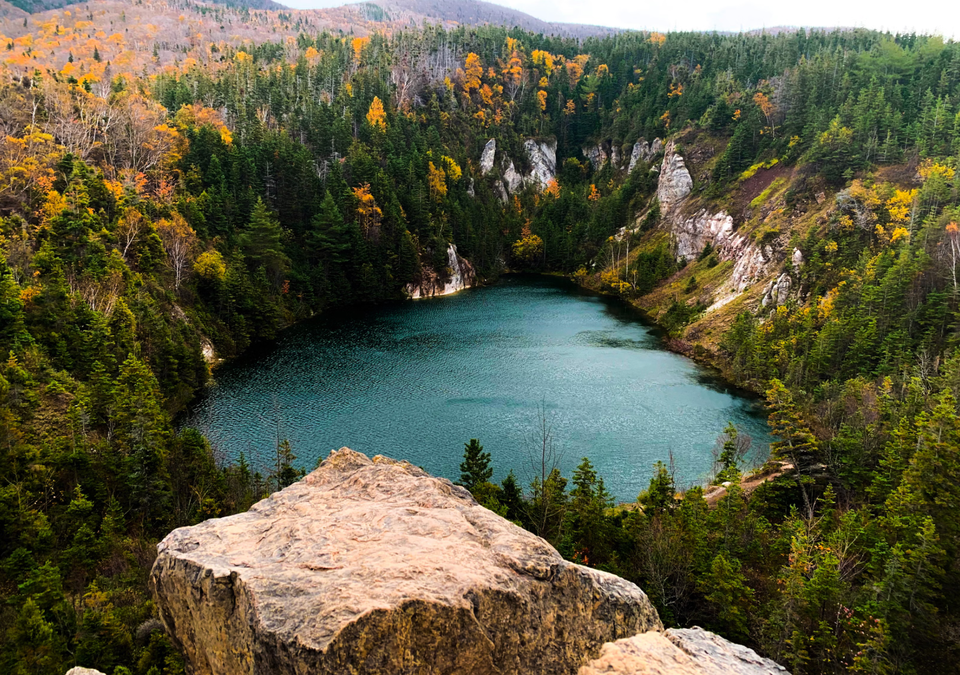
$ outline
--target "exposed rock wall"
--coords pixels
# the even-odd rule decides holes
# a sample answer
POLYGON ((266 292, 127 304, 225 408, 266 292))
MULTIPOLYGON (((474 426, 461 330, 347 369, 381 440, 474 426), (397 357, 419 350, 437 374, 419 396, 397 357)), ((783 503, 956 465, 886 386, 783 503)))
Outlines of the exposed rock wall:
MULTIPOLYGON (((553 139, 538 141, 529 138, 524 143, 524 150, 531 167, 528 175, 522 175, 517 171, 513 160, 501 154, 499 162, 502 178, 494 183, 494 189, 501 201, 506 203, 510 196, 526 185, 532 185, 539 190, 544 190, 556 175, 556 160, 557 140, 553 139)), ((485 145, 480 158, 480 174, 485 175, 490 173, 496 163, 497 147, 495 139, 489 139, 485 145)))
POLYGON ((667 143, 663 162, 658 183, 657 195, 662 215, 669 216, 686 198, 691 193, 693 186, 692 178, 685 165, 683 157, 675 149, 675 142, 672 140, 667 143))
POLYGON ((769 276, 778 261, 774 250, 769 246, 762 246, 735 231, 733 218, 723 210, 713 214, 704 208, 689 216, 690 207, 686 206, 693 187, 692 179, 682 157, 676 150, 674 142, 670 141, 666 146, 658 184, 657 195, 666 226, 673 236, 677 247, 677 257, 687 261, 694 260, 709 243, 715 250, 720 259, 734 261, 734 266, 730 278, 721 290, 722 297, 709 309, 714 310, 726 304, 753 284, 769 276))
POLYGON ((759 656, 751 649, 727 641, 714 634, 698 628, 688 629, 670 629, 663 633, 651 632, 604 645, 600 657, 583 666, 579 671, 579 675, 789 675, 788 671, 774 662, 759 656))
POLYGON ((249 512, 176 530, 161 542, 150 580, 165 628, 184 652, 194 675, 281 675, 297 673, 569 674, 598 653, 603 643, 661 627, 655 610, 641 589, 619 577, 566 562, 548 543, 478 505, 468 492, 407 463, 363 455, 343 447, 301 481, 254 505, 249 512))
POLYGON ((589 160, 594 170, 599 170, 608 162, 608 154, 603 144, 598 144, 594 146, 583 147, 582 150, 585 158, 589 160))
POLYGON ((412 299, 449 295, 473 286, 476 282, 476 275, 472 265, 458 254, 456 246, 452 244, 447 245, 449 276, 442 275, 435 270, 425 266, 421 270, 420 278, 406 286, 407 292, 412 299))
POLYGON ((663 151, 663 144, 661 139, 655 138, 653 142, 648 144, 646 140, 642 139, 636 142, 633 146, 627 172, 631 173, 640 161, 649 163, 663 151))
POLYGON ((546 141, 525 140, 524 148, 531 165, 530 174, 525 178, 525 183, 534 185, 542 191, 556 176, 556 156, 557 144, 556 139, 546 141))
POLYGON ((488 174, 493 169, 496 151, 496 139, 489 139, 485 145, 480 158, 480 166, 481 174, 484 175, 488 174))

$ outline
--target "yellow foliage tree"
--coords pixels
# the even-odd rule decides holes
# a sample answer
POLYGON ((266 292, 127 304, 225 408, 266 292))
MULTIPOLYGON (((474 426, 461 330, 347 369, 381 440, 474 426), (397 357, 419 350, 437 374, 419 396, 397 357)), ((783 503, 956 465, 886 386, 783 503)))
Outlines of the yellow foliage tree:
POLYGON ((442 168, 437 168, 431 160, 428 167, 428 184, 431 196, 435 201, 439 201, 447 193, 446 178, 446 174, 442 168))
POLYGON ((366 115, 366 119, 371 126, 382 131, 386 131, 386 116, 383 104, 380 98, 375 96, 366 115))
POLYGON ((370 185, 366 183, 358 187, 352 189, 354 196, 358 202, 357 210, 358 222, 365 237, 369 237, 376 229, 379 225, 382 217, 382 211, 378 206, 373 195, 371 194, 370 185))
POLYGON ((478 55, 470 51, 467 56, 465 62, 465 69, 463 77, 462 86, 464 91, 468 96, 474 91, 480 89, 480 79, 483 72, 483 68, 478 55))

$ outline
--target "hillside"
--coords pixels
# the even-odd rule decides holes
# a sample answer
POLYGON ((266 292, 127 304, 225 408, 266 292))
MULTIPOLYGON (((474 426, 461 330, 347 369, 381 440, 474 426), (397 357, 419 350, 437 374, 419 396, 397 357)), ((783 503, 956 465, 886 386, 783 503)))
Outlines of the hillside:
POLYGON ((619 29, 577 24, 547 22, 517 10, 481 0, 467 0, 452 2, 441 0, 386 0, 379 2, 366 2, 355 5, 362 14, 368 18, 398 26, 411 23, 421 24, 425 22, 450 27, 457 25, 468 26, 495 25, 518 28, 535 33, 580 38, 605 36, 617 33, 619 29))

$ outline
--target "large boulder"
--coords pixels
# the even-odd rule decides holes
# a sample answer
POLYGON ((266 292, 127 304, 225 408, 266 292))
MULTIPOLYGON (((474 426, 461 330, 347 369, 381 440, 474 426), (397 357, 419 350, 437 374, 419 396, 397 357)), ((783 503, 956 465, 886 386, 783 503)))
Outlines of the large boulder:
POLYGON ((74 667, 67 671, 65 675, 106 675, 98 670, 81 667, 77 666, 79 667, 74 667))
POLYGON ((732 643, 710 632, 698 628, 688 629, 670 629, 663 633, 650 632, 604 645, 600 657, 583 666, 579 671, 579 675, 789 675, 788 671, 777 663, 761 657, 749 648, 732 643))
POLYGON ((616 576, 566 562, 548 543, 478 505, 467 491, 407 463, 363 455, 345 448, 333 453, 309 476, 253 506, 248 512, 175 530, 161 542, 150 581, 166 630, 181 647, 195 675, 315 673, 508 673, 569 674, 598 653, 603 643, 661 627, 656 611, 640 588, 616 576))

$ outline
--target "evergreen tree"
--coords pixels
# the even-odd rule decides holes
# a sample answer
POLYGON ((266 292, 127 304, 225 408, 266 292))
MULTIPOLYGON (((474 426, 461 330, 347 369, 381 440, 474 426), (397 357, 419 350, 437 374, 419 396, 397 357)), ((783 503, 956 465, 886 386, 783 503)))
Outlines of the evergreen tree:
POLYGON ((488 483, 492 477, 493 473, 491 466, 491 454, 483 451, 483 447, 477 439, 471 439, 464 447, 463 461, 460 465, 461 476, 459 484, 472 491, 482 483, 488 483))
POLYGON ((283 231, 278 221, 271 215, 262 199, 258 197, 253 209, 248 227, 241 236, 241 243, 250 266, 254 269, 262 267, 275 287, 279 287, 280 282, 290 265, 290 261, 283 248, 283 231))

